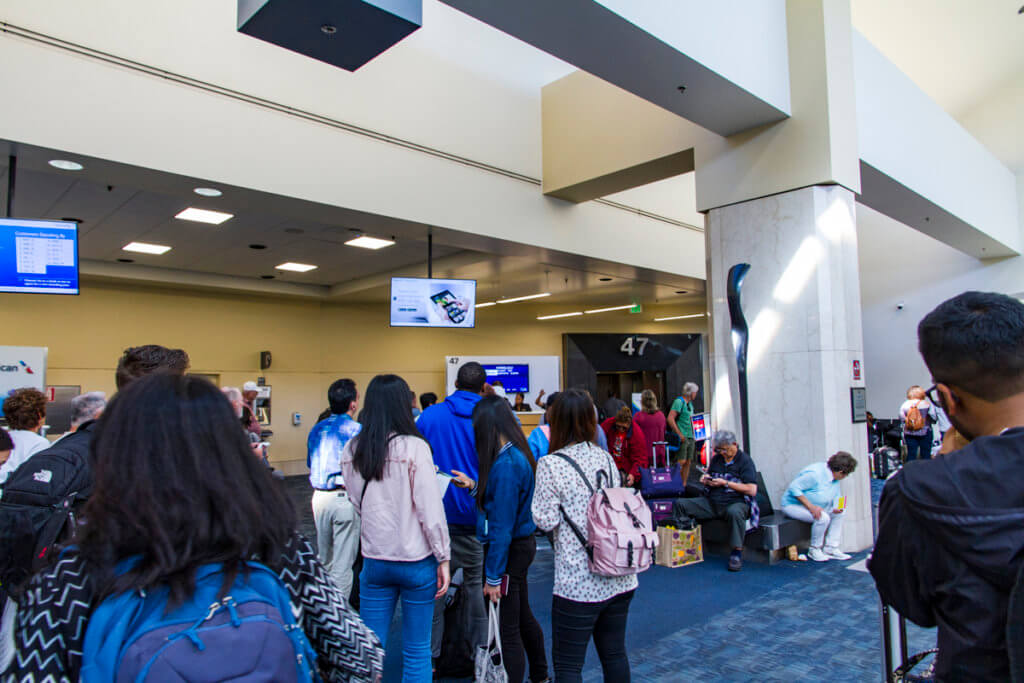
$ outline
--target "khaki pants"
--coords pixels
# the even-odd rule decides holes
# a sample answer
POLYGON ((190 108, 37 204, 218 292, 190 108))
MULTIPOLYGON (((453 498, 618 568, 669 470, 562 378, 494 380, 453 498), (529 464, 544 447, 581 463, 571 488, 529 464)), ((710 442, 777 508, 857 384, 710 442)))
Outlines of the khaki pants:
POLYGON ((312 505, 317 535, 318 557, 347 601, 353 588, 353 566, 358 553, 360 534, 360 517, 343 489, 331 491, 314 491, 312 505))

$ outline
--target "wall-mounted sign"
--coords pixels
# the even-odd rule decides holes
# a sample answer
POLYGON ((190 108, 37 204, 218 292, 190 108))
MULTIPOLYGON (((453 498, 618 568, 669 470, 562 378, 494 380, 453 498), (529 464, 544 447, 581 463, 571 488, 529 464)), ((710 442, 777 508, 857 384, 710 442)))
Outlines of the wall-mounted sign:
POLYGON ((9 395, 12 390, 20 388, 34 388, 44 392, 46 385, 47 347, 0 346, 0 402, 9 395))
POLYGON ((852 387, 850 390, 852 422, 855 424, 860 423, 865 423, 867 419, 866 387, 852 387))
POLYGON ((696 414, 691 417, 691 423, 693 427, 695 441, 702 441, 708 439, 708 426, 710 422, 710 413, 702 413, 700 414, 696 414))
POLYGON ((860 381, 862 376, 861 371, 861 364, 860 360, 854 360, 852 366, 853 364, 853 381, 860 381))

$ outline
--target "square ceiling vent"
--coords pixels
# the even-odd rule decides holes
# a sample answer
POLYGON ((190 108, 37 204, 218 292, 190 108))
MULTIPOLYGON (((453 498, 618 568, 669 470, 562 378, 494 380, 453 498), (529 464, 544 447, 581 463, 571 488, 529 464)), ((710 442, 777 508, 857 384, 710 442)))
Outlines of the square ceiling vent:
POLYGON ((422 0, 238 0, 238 31, 343 69, 353 72, 422 26, 422 0))

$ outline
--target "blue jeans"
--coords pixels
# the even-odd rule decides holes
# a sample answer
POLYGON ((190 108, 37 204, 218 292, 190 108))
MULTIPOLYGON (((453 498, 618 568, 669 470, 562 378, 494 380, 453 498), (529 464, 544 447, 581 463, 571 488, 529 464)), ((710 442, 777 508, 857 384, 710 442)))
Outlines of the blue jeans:
POLYGON ((365 558, 360 578, 360 615, 366 625, 376 633, 385 648, 391 622, 397 601, 401 596, 402 606, 403 677, 404 682, 428 682, 432 680, 431 656, 431 630, 435 595, 437 591, 437 560, 431 556, 422 560, 411 562, 388 561, 365 558))
POLYGON ((909 435, 905 435, 904 438, 907 448, 907 455, 906 460, 909 461, 917 459, 929 459, 931 456, 931 451, 933 438, 930 432, 928 434, 920 436, 909 435))

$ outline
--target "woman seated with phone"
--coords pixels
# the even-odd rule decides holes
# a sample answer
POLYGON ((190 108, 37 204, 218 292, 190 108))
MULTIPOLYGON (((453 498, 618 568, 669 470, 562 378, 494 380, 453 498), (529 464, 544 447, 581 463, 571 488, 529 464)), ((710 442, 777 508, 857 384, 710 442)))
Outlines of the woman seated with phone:
POLYGON ((523 683, 529 657, 529 680, 538 683, 548 679, 543 632, 529 605, 527 573, 536 553, 535 526, 531 513, 536 463, 507 401, 498 396, 486 396, 477 403, 472 414, 475 441, 479 460, 479 482, 474 482, 462 472, 453 471, 458 486, 473 489, 477 510, 477 536, 485 547, 484 572, 485 576, 484 595, 494 603, 502 602, 499 617, 504 666, 510 683, 523 683))
POLYGON ((785 492, 782 499, 782 511, 789 517, 812 524, 811 539, 808 557, 815 561, 827 561, 831 559, 848 560, 850 556, 840 550, 845 500, 841 495, 840 481, 856 470, 857 462, 850 453, 840 451, 830 457, 827 462, 818 462, 803 468, 785 492))

